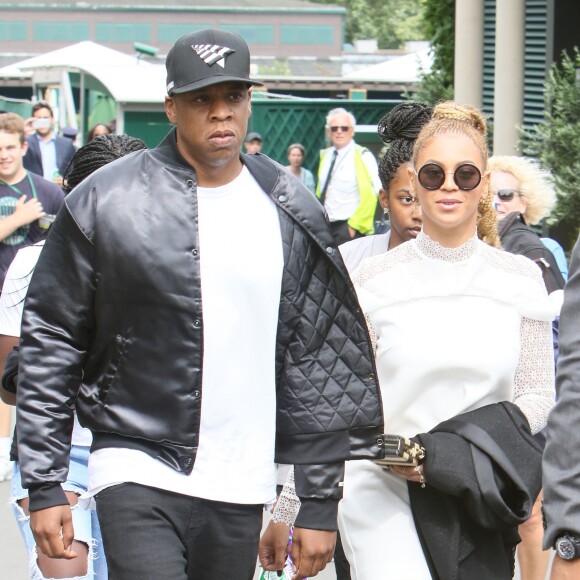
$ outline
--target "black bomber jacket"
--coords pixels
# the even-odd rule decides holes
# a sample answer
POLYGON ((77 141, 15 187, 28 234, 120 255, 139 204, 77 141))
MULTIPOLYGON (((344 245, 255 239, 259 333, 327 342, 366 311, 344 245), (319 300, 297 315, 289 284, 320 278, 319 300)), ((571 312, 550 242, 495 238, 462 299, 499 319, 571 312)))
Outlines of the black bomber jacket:
MULTIPOLYGON (((200 256, 195 172, 178 153, 173 130, 156 149, 137 152, 107 165, 90 176, 69 195, 50 232, 32 279, 26 300, 22 326, 17 432, 23 484, 29 489, 31 511, 67 503, 60 485, 66 478, 74 406, 81 423, 93 432, 93 450, 113 446, 139 449, 187 475, 192 470, 198 445, 201 405, 203 345, 203 308, 200 284, 200 256)), ((323 211, 317 200, 287 171, 264 155, 241 156, 242 161, 277 207, 282 231, 284 262, 276 351, 276 462, 296 464, 297 492, 303 503, 297 526, 334 530, 336 509, 340 494, 345 459, 377 457, 381 449, 375 441, 383 431, 382 409, 366 324, 349 277, 331 237, 323 211)), ((251 216, 241 216, 252 228, 251 216)))

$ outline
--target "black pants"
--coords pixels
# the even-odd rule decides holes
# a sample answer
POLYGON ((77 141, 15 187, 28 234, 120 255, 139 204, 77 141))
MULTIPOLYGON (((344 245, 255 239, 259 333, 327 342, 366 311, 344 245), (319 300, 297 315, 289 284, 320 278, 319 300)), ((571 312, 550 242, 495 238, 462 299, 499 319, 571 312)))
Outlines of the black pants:
POLYGON ((351 580, 350 571, 350 566, 343 549, 340 533, 337 533, 337 540, 335 549, 334 560, 335 569, 337 580, 351 580))
POLYGON ((109 580, 214 580, 230 578, 252 580, 255 571, 259 538, 262 524, 263 505, 244 505, 211 501, 182 495, 131 483, 109 487, 97 495, 97 511, 102 531, 103 542, 109 571, 109 580))

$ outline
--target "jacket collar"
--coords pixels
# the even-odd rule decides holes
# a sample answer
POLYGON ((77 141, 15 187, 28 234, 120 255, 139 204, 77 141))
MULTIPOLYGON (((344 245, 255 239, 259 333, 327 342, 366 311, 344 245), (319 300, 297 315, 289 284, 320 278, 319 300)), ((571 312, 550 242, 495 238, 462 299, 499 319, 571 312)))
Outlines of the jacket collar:
MULTIPOLYGON (((344 274, 348 276, 347 272, 338 256, 338 251, 334 244, 329 228, 325 226, 327 219, 320 203, 305 187, 301 182, 289 173, 286 169, 263 154, 257 154, 249 155, 240 153, 240 159, 247 168, 263 190, 270 196, 278 208, 290 216, 292 220, 305 230, 328 255, 344 274)), ((161 157, 164 162, 190 171, 194 171, 190 164, 185 160, 177 148, 176 139, 176 131, 174 127, 152 152, 156 156, 161 157)))
POLYGON ((523 214, 517 211, 515 211, 508 214, 502 219, 498 223, 498 233, 501 238, 514 224, 518 223, 522 224, 527 227, 523 214))

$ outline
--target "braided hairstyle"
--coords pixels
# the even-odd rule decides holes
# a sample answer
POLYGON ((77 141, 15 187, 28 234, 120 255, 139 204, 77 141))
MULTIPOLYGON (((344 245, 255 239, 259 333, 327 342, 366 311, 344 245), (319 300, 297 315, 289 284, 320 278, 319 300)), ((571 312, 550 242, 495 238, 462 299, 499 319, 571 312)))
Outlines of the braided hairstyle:
POLYGON ((101 167, 132 152, 148 148, 142 140, 126 135, 108 134, 98 136, 77 150, 68 165, 64 173, 63 186, 66 193, 68 193, 88 176, 101 167))
POLYGON ((416 102, 406 102, 397 105, 386 115, 382 118, 378 125, 377 131, 380 138, 388 147, 379 163, 379 175, 383 188, 387 193, 391 182, 400 166, 405 163, 411 161, 413 150, 413 145, 423 127, 431 118, 433 111, 431 107, 416 102))
MULTIPOLYGON (((488 157, 487 136, 487 126, 484 116, 476 109, 468 105, 462 105, 449 100, 438 104, 434 107, 432 119, 421 131, 415 143, 413 153, 413 161, 416 165, 420 150, 425 146, 427 142, 437 135, 453 133, 465 135, 470 138, 479 150, 485 167, 487 166, 488 157)), ((489 180, 487 190, 483 193, 478 207, 477 226, 477 232, 479 239, 496 248, 501 248, 497 227, 497 217, 493 204, 493 190, 489 180)))

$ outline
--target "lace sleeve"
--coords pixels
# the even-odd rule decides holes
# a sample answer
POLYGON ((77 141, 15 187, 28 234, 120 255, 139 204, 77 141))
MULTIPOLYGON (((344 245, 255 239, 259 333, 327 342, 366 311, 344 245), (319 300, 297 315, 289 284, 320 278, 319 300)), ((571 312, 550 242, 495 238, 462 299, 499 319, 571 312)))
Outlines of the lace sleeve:
POLYGON ((376 332, 369 315, 365 313, 365 318, 368 329, 369 335, 371 342, 373 353, 373 355, 376 355, 377 341, 377 337, 376 332))
POLYGON ((550 322, 538 321, 523 317, 521 324, 521 352, 515 376, 514 387, 514 403, 518 405, 528 420, 532 433, 536 433, 545 427, 548 414, 554 404, 555 394, 555 380, 552 327, 550 322))
POLYGON ((292 465, 288 472, 287 478, 279 498, 274 508, 272 520, 276 523, 282 522, 290 526, 292 526, 298 514, 301 504, 300 500, 296 494, 295 487, 294 472, 294 468, 292 465))

